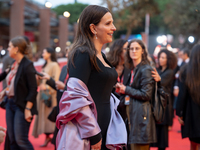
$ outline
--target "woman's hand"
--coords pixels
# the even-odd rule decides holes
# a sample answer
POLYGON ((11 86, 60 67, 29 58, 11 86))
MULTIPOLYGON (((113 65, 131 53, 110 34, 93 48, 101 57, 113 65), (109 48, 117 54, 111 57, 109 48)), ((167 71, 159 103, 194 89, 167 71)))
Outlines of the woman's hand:
POLYGON ((6 129, 0 126, 0 145, 4 140, 4 138, 6 134, 5 133, 6 129))
POLYGON ((3 101, 3 98, 6 94, 6 90, 4 90, 0 92, 0 102, 3 101))
POLYGON ((56 81, 55 84, 56 82, 56 88, 59 90, 64 90, 65 86, 65 84, 64 83, 60 81, 56 81))
POLYGON ((114 86, 116 86, 116 88, 119 92, 120 93, 124 94, 125 92, 126 86, 121 83, 118 83, 114 86))
POLYGON ((183 117, 178 117, 178 120, 181 125, 184 125, 183 117))
POLYGON ((152 75, 152 76, 156 82, 162 81, 161 80, 161 78, 156 69, 154 67, 154 71, 151 71, 152 75))
POLYGON ((32 118, 32 115, 30 110, 26 109, 24 111, 25 116, 25 120, 28 122, 31 122, 32 118))
POLYGON ((43 76, 39 78, 44 79, 50 80, 49 79, 51 78, 50 75, 44 72, 40 72, 44 75, 43 76))
POLYGON ((41 83, 43 84, 40 84, 40 90, 46 90, 47 89, 45 84, 41 83))
POLYGON ((99 141, 99 142, 94 145, 91 145, 91 150, 101 150, 102 140, 99 141))

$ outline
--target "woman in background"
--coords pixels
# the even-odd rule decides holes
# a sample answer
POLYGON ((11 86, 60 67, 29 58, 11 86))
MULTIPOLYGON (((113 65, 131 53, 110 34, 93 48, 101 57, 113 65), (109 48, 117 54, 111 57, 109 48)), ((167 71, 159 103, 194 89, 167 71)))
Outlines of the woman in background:
POLYGON ((200 64, 200 44, 196 44, 192 49, 190 56, 190 60, 188 64, 181 70, 180 76, 179 93, 177 102, 176 113, 178 115, 178 119, 181 125, 181 128, 182 138, 184 138, 188 137, 190 141, 190 146, 191 144, 190 150, 198 150, 198 146, 200 143, 200 129, 199 131, 200 123, 199 117, 200 115, 200 64))
POLYGON ((172 103, 171 94, 173 83, 174 75, 174 71, 172 70, 176 67, 177 61, 175 54, 170 51, 166 49, 162 49, 158 54, 158 63, 159 67, 157 70, 161 78, 161 80, 159 83, 162 87, 164 91, 168 94, 169 94, 168 104, 165 110, 165 117, 163 122, 161 123, 157 123, 156 125, 157 139, 157 143, 151 145, 154 147, 158 147, 158 150, 165 150, 166 147, 168 147, 168 128, 170 120, 170 116, 173 115, 170 110, 171 110, 173 104, 172 103))
POLYGON ((155 82, 151 72, 153 70, 148 59, 148 53, 146 48, 144 44, 141 40, 135 39, 131 41, 130 41, 128 45, 128 50, 126 54, 126 64, 129 69, 131 69, 131 71, 130 86, 126 86, 121 83, 117 83, 116 86, 119 90, 120 93, 130 96, 126 98, 126 101, 130 101, 129 107, 130 125, 129 140, 128 140, 131 145, 131 150, 149 150, 149 145, 150 143, 154 143, 157 141, 156 137, 156 133, 155 120, 152 113, 151 109, 151 105, 150 102, 154 96, 154 92, 155 82))
MULTIPOLYGON (((108 54, 107 53, 107 58, 108 60, 112 65, 114 67, 118 74, 117 82, 123 83, 124 85, 128 85, 129 83, 130 74, 130 70, 129 69, 125 67, 124 62, 125 64, 125 54, 127 50, 127 48, 128 42, 126 40, 122 39, 118 39, 114 41, 114 42, 110 48, 110 50, 108 54)), ((125 95, 123 94, 121 94, 116 91, 115 92, 115 87, 113 93, 120 99, 120 103, 117 110, 119 110, 118 111, 122 117, 124 121, 125 122, 127 118, 126 110, 125 99, 125 95)))
MULTIPOLYGON (((48 116, 52 110, 57 104, 56 95, 56 91, 46 84, 46 80, 45 79, 41 80, 39 79, 40 84, 39 85, 40 90, 38 94, 37 99, 38 116, 36 116, 35 122, 34 124, 33 133, 32 133, 35 138, 39 137, 37 136, 43 133, 47 136, 46 137, 44 144, 40 146, 42 147, 46 147, 49 142, 51 141, 50 134, 54 133, 55 127, 55 123, 48 120, 48 116), (49 91, 49 92, 51 96, 51 106, 49 107, 47 107, 42 99, 41 95, 45 90, 49 91)), ((42 55, 44 60, 45 60, 45 63, 42 68, 42 71, 48 74, 56 81, 58 81, 60 73, 60 68, 57 62, 56 54, 54 49, 50 48, 45 48, 42 55)))
POLYGON ((31 121, 32 121, 32 116, 37 113, 36 105, 37 85, 35 75, 35 69, 32 62, 25 57, 30 48, 27 44, 23 37, 14 37, 9 43, 8 49, 10 57, 12 57, 15 61, 11 67, 11 71, 9 73, 6 78, 7 86, 6 90, 2 91, 5 94, 1 94, 2 96, 6 95, 8 98, 8 102, 6 106, 6 114, 7 132, 9 137, 10 145, 10 150, 33 150, 33 146, 28 139, 28 135, 31 121))

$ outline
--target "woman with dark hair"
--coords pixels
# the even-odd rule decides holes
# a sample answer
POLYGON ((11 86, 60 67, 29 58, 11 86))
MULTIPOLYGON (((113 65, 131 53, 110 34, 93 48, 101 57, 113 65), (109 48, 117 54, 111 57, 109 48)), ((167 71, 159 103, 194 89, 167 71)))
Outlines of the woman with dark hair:
POLYGON ((149 145, 150 143, 154 143, 157 141, 156 138, 156 133, 155 120, 152 113, 151 109, 151 105, 150 102, 154 96, 155 86, 155 82, 151 72, 153 70, 150 65, 150 63, 148 59, 148 53, 146 48, 144 44, 141 40, 135 39, 129 42, 128 46, 128 50, 126 54, 126 63, 127 67, 132 70, 131 71, 130 86, 126 86, 121 83, 117 83, 115 87, 119 88, 120 93, 128 95, 127 96, 126 101, 130 100, 129 109, 129 114, 130 118, 129 119, 130 123, 129 142, 131 145, 131 149, 133 150, 137 149, 138 150, 149 150, 149 145))
POLYGON ((28 139, 28 135, 30 126, 32 120, 32 116, 37 113, 36 105, 37 85, 35 75, 35 69, 32 62, 25 57, 25 56, 29 50, 29 47, 23 37, 19 36, 21 37, 16 37, 12 39, 9 43, 8 49, 10 57, 14 59, 15 61, 11 67, 11 71, 8 74, 6 78, 7 84, 7 88, 1 92, 5 93, 0 96, 6 95, 8 98, 8 102, 6 106, 6 115, 7 131, 10 143, 10 149, 13 150, 33 150, 33 146, 28 139))
MULTIPOLYGON (((38 116, 36 116, 32 135, 36 138, 41 134, 43 133, 47 136, 46 137, 44 144, 39 147, 46 147, 49 142, 51 141, 50 134, 54 133, 55 125, 55 123, 48 120, 48 116, 52 110, 57 104, 56 95, 57 91, 52 88, 46 84, 46 79, 41 79, 43 80, 38 79, 39 85, 40 90, 38 94, 37 99, 38 116), (42 93, 44 92, 49 93, 51 96, 51 106, 49 107, 47 107, 42 99, 42 93)), ((54 79, 56 81, 58 81, 60 74, 60 68, 57 62, 55 50, 51 48, 45 48, 42 55, 44 60, 45 60, 45 63, 42 68, 42 72, 44 72, 50 75, 50 77, 54 79)))
POLYGON ((113 87, 117 80, 117 73, 114 68, 109 62, 101 51, 104 44, 112 42, 112 35, 116 29, 113 23, 113 19, 111 13, 107 8, 95 5, 90 5, 85 8, 81 14, 79 19, 78 28, 74 42, 70 48, 69 55, 68 70, 69 68, 69 79, 67 83, 67 91, 64 92, 59 104, 60 110, 59 115, 58 113, 56 124, 59 130, 57 137, 57 149, 60 150, 64 148, 69 150, 80 149, 105 150, 110 149, 119 148, 124 144, 126 144, 127 137, 125 125, 121 117, 116 111, 118 101, 113 94, 111 94, 113 87))
MULTIPOLYGON (((110 48, 110 50, 107 55, 107 58, 108 60, 116 70, 118 74, 117 82, 118 82, 122 83, 126 85, 129 84, 129 75, 130 71, 129 69, 125 67, 124 62, 125 64, 125 54, 127 50, 127 48, 128 42, 126 40, 122 39, 117 39, 112 45, 110 48)), ((114 87, 113 91, 114 89, 113 93, 120 99, 120 103, 117 109, 120 114, 122 117, 125 122, 127 117, 126 110, 125 99, 125 95, 123 94, 121 94, 114 90, 116 89, 114 87)))
POLYGON ((181 125, 181 128, 182 138, 184 138, 188 137, 190 141, 191 148, 189 149, 193 150, 197 150, 200 143, 200 129, 199 131, 200 123, 199 117, 200 115, 200 44, 196 44, 192 49, 190 55, 190 59, 189 63, 184 66, 181 71, 180 76, 180 82, 179 93, 177 102, 176 113, 178 115, 178 119, 181 125))
POLYGON ((166 108, 165 109, 165 117, 163 122, 161 123, 157 123, 156 125, 157 139, 157 143, 151 145, 154 147, 158 147, 158 150, 165 150, 166 147, 168 147, 168 127, 170 122, 170 118, 171 118, 173 114, 171 113, 173 108, 172 107, 173 105, 171 96, 173 83, 174 77, 174 73, 173 69, 176 67, 177 61, 175 54, 170 51, 166 49, 162 49, 158 54, 158 63, 159 67, 157 70, 161 78, 161 81, 157 83, 161 85, 166 93, 169 94, 168 104, 166 108))

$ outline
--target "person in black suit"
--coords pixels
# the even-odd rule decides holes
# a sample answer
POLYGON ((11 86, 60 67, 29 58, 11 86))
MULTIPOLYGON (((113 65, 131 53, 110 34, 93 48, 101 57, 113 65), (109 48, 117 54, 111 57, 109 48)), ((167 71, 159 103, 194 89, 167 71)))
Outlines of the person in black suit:
POLYGON ((35 75, 35 69, 32 62, 25 57, 26 52, 28 51, 29 47, 23 37, 14 37, 9 43, 8 49, 10 57, 12 57, 15 61, 11 67, 11 70, 7 76, 6 81, 7 79, 7 87, 3 92, 2 90, 1 96, 7 95, 8 99, 8 103, 6 106, 6 117, 7 129, 10 142, 10 150, 33 150, 33 146, 28 139, 28 135, 31 121, 34 114, 37 114, 36 104, 37 86, 35 75))
POLYGON ((199 131, 200 123, 199 117, 200 115, 200 82, 199 78, 200 72, 200 44, 198 44, 193 47, 190 55, 190 59, 189 63, 184 66, 181 70, 180 75, 180 87, 179 85, 180 91, 178 97, 176 110, 176 114, 181 125, 181 128, 182 138, 184 138, 188 137, 190 141, 191 149, 192 150, 197 150, 200 143, 200 129, 199 131))
POLYGON ((164 91, 169 94, 168 104, 165 110, 165 117, 163 122, 161 123, 157 123, 156 126, 157 139, 157 143, 151 144, 151 146, 156 147, 158 147, 158 150, 165 150, 166 147, 168 147, 168 127, 170 124, 170 120, 172 115, 171 111, 172 107, 171 91, 173 83, 174 75, 174 71, 172 70, 176 67, 177 61, 175 54, 174 54, 170 51, 166 49, 164 49, 160 51, 158 55, 158 63, 159 65, 158 72, 161 78, 161 81, 157 84, 161 84, 161 87, 162 85, 164 91))

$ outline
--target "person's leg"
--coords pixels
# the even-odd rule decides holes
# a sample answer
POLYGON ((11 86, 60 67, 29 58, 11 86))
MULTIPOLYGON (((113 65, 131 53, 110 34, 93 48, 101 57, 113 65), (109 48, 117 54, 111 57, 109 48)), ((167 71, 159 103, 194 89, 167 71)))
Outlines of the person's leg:
POLYGON ((150 149, 149 144, 131 144, 131 150, 149 150, 150 149))
POLYGON ((40 147, 46 147, 48 144, 49 143, 53 140, 52 139, 50 136, 51 133, 45 133, 46 136, 45 141, 43 145, 40 145, 40 147))
POLYGON ((27 122, 25 119, 24 112, 18 108, 16 111, 16 114, 14 120, 15 127, 14 128, 15 135, 16 141, 18 145, 20 148, 20 150, 34 150, 34 149, 28 138, 28 135, 30 126, 30 122, 27 122))
POLYGON ((9 142, 10 146, 10 149, 13 150, 20 150, 20 149, 17 144, 16 141, 14 133, 14 124, 15 126, 14 122, 15 110, 16 106, 14 104, 11 99, 10 99, 6 106, 6 117, 7 131, 10 143, 9 142))
POLYGON ((190 141, 190 150, 198 150, 198 143, 197 143, 190 141))

